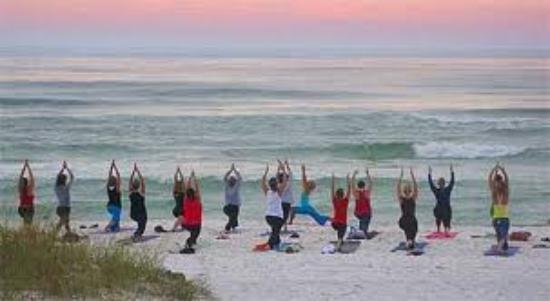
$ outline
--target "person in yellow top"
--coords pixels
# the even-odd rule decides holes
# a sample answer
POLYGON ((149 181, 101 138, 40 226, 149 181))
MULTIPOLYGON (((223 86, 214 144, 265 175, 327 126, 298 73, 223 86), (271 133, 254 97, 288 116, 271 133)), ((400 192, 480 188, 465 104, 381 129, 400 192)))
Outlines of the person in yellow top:
POLYGON ((504 168, 498 163, 491 171, 488 178, 488 183, 491 193, 492 202, 490 211, 497 238, 497 251, 502 252, 508 250, 508 233, 510 226, 508 211, 509 199, 509 178, 504 168))

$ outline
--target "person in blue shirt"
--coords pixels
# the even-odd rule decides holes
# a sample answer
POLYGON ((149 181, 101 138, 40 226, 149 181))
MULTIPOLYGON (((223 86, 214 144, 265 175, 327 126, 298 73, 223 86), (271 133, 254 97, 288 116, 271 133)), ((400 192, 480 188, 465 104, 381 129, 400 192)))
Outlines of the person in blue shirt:
POLYGON ((303 191, 301 195, 299 204, 292 208, 292 212, 288 224, 292 224, 296 214, 304 215, 308 215, 320 225, 324 225, 329 220, 328 216, 320 214, 317 209, 312 206, 310 202, 310 194, 314 191, 316 187, 316 183, 312 180, 308 180, 306 173, 306 168, 305 164, 302 164, 302 181, 303 191))

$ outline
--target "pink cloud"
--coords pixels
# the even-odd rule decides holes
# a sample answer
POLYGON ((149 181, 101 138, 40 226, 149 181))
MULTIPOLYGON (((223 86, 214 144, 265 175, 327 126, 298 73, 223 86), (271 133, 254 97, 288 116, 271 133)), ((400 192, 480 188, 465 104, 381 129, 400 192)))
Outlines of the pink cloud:
POLYGON ((202 34, 210 32, 222 32, 268 34, 275 33, 296 34, 315 33, 320 35, 324 32, 337 34, 343 32, 356 36, 369 35, 371 31, 389 33, 397 37, 413 33, 468 36, 499 35, 531 36, 542 40, 549 33, 548 8, 541 0, 450 0, 446 1, 436 0, 242 0, 193 0, 187 1, 171 0, 18 0, 0 2, 0 28, 7 29, 52 30, 69 30, 123 31, 128 30, 154 32, 189 32, 195 30, 202 34))

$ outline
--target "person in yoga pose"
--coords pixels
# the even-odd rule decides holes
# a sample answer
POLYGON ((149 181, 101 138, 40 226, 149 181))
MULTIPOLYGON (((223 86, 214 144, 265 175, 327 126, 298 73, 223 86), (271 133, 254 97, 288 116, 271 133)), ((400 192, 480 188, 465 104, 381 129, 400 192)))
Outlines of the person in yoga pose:
POLYGON ((28 160, 25 160, 22 170, 21 170, 18 182, 18 189, 19 201, 18 212, 20 216, 23 220, 23 225, 28 226, 32 224, 35 211, 34 209, 35 189, 35 182, 33 174, 29 164, 28 160), (28 172, 28 176, 24 175, 28 172))
POLYGON ((138 229, 134 232, 132 239, 134 242, 141 241, 144 232, 146 228, 147 220, 147 212, 145 204, 145 180, 142 175, 136 163, 134 163, 134 167, 130 177, 129 184, 129 192, 130 190, 129 198, 131 205, 130 211, 130 215, 131 219, 137 222, 138 229))
POLYGON ((58 232, 63 225, 67 233, 70 234, 71 232, 69 221, 71 206, 70 189, 74 180, 74 176, 71 170, 67 165, 66 161, 63 161, 62 167, 57 176, 54 190, 58 201, 58 205, 56 209, 56 213, 59 217, 59 221, 54 229, 58 232), (65 170, 68 173, 69 177, 65 174, 65 170))
POLYGON ((403 168, 401 168, 401 173, 396 186, 396 196, 400 204, 402 214, 398 222, 400 228, 404 231, 406 239, 406 247, 411 250, 415 248, 415 239, 418 229, 418 223, 415 214, 415 210, 418 193, 418 186, 413 172, 411 167, 410 172, 412 183, 408 183, 403 184, 403 168))
POLYGON ((121 200, 121 183, 120 174, 114 160, 112 160, 108 175, 108 179, 106 185, 107 194, 108 198, 108 202, 106 207, 108 212, 111 216, 111 219, 105 229, 106 232, 116 232, 120 231, 121 200))
POLYGON ((349 173, 346 178, 347 184, 346 192, 341 188, 336 189, 336 180, 334 174, 332 176, 331 194, 331 198, 333 207, 333 216, 331 220, 331 224, 333 229, 337 231, 337 243, 336 247, 338 251, 342 245, 347 228, 347 212, 349 203, 349 199, 351 187, 351 183, 349 173))
POLYGON ((284 223, 283 216, 284 216, 283 212, 281 195, 287 188, 287 178, 283 176, 283 182, 279 183, 276 177, 272 177, 267 182, 267 176, 269 171, 269 167, 267 164, 266 169, 261 181, 261 188, 266 197, 266 209, 265 218, 268 225, 270 226, 271 230, 270 236, 267 243, 260 246, 259 250, 276 249, 280 243, 280 231, 284 223))
POLYGON ((186 185, 186 189, 185 198, 183 202, 183 213, 182 228, 190 232, 190 236, 186 239, 185 247, 179 253, 195 253, 194 247, 200 234, 202 225, 202 205, 200 185, 199 181, 196 176, 194 171, 192 171, 186 185))
POLYGON ((507 173, 504 168, 498 164, 490 171, 488 179, 488 183, 491 194, 491 198, 492 202, 490 211, 497 239, 497 251, 502 252, 506 251, 508 248, 508 233, 510 225, 508 210, 509 201, 509 179, 507 173))
POLYGON ((371 198, 372 190, 372 180, 367 167, 366 172, 366 181, 360 180, 356 183, 356 178, 358 171, 356 170, 353 174, 351 181, 352 194, 355 199, 355 208, 354 213, 355 217, 359 220, 359 229, 364 232, 366 238, 368 238, 368 232, 370 223, 372 216, 371 198))
POLYGON ((452 190, 454 186, 455 179, 454 172, 452 165, 450 165, 451 178, 448 186, 445 186, 446 182, 444 178, 440 177, 437 182, 437 187, 434 185, 432 177, 432 169, 433 168, 429 167, 428 179, 430 187, 436 199, 436 204, 433 211, 437 228, 437 232, 440 232, 440 228, 442 223, 443 223, 445 234, 448 235, 451 228, 452 211, 450 203, 450 199, 452 190))
POLYGON ((228 232, 234 231, 239 224, 238 219, 240 208, 242 201, 240 193, 240 188, 242 180, 241 174, 239 172, 236 168, 234 164, 232 164, 231 167, 225 175, 224 177, 225 191, 225 204, 223 208, 224 214, 228 217, 228 221, 225 227, 225 233, 230 233, 228 232))
POLYGON ((299 205, 293 208, 289 224, 292 224, 296 214, 308 215, 314 219, 319 225, 323 225, 329 220, 329 216, 321 215, 310 203, 310 194, 314 191, 316 187, 316 183, 312 180, 308 180, 306 173, 306 167, 303 163, 301 167, 302 171, 302 183, 303 191, 300 200, 299 205))
POLYGON ((172 227, 172 231, 176 231, 178 227, 181 227, 182 223, 182 211, 185 194, 186 187, 183 174, 179 166, 178 166, 173 178, 173 188, 172 192, 174 201, 174 207, 172 211, 173 215, 176 219, 172 227))
POLYGON ((278 169, 277 178, 279 185, 283 185, 286 177, 286 184, 287 182, 286 188, 283 192, 282 197, 281 195, 282 201, 283 210, 284 230, 282 231, 287 231, 288 220, 291 214, 292 206, 295 202, 292 183, 293 181, 293 177, 291 169, 289 163, 285 159, 284 164, 282 161, 278 160, 279 165, 278 169))

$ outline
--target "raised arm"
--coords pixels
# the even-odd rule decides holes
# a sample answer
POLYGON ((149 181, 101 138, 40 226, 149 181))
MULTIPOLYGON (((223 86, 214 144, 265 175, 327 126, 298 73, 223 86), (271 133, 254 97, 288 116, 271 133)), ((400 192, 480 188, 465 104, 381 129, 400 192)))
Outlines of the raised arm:
POLYGON ((401 202, 401 188, 403 176, 403 168, 401 168, 401 170, 399 178, 396 185, 396 197, 399 202, 401 202))
POLYGON ((109 168, 106 184, 105 184, 107 189, 109 185, 109 180, 113 173, 114 165, 114 159, 111 163, 110 167, 109 168))
POLYGON ((19 180, 21 180, 24 176, 24 174, 27 168, 27 160, 25 160, 19 176, 19 180))
POLYGON ((35 180, 33 175, 32 170, 27 160, 26 162, 26 166, 29 176, 29 187, 32 189, 36 188, 35 187, 35 180))
POLYGON ((62 166, 57 175, 58 176, 60 176, 62 173, 63 175, 63 173, 66 168, 66 163, 67 162, 63 161, 62 166))
POLYGON ((304 190, 307 190, 307 181, 308 183, 306 172, 306 168, 305 164, 302 164, 301 168, 302 174, 302 185, 304 190))
POLYGON ((345 198, 347 198, 349 200, 352 185, 349 173, 348 173, 346 177, 346 184, 347 186, 345 198))
POLYGON ((451 190, 453 189, 455 182, 455 175, 452 163, 450 166, 450 170, 451 176, 450 182, 448 186, 448 189, 451 190))
POLYGON ((352 175, 351 181, 350 186, 351 184, 351 192, 356 198, 356 177, 359 171, 355 170, 352 175))
POLYGON ((194 170, 192 170, 189 177, 187 181, 187 188, 194 188, 192 189, 196 190, 195 183, 196 185, 195 179, 196 175, 194 170))
POLYGON ((503 167, 499 165, 498 168, 501 172, 504 178, 504 180, 506 184, 507 185, 508 185, 508 181, 509 181, 508 175, 504 168, 503 167))
POLYGON ((113 169, 115 173, 116 181, 116 188, 117 192, 120 192, 121 190, 121 178, 120 173, 117 166, 113 159, 113 169))
POLYGON ((226 173, 224 176, 224 182, 227 182, 229 179, 229 177, 234 169, 234 165, 232 164, 230 168, 226 173))
POLYGON ((21 182, 24 176, 25 172, 27 168, 27 160, 25 160, 19 176, 18 183, 18 191, 22 191, 20 190, 24 188, 26 189, 26 187, 22 187, 21 182))
POLYGON ((69 182, 67 183, 67 187, 70 187, 72 184, 74 180, 74 175, 72 171, 68 166, 66 162, 64 160, 64 167, 67 171, 69 175, 69 182))
POLYGON ((178 181, 180 179, 179 177, 180 167, 178 166, 176 171, 173 177, 173 193, 175 193, 177 191, 178 181))
POLYGON ((334 173, 332 173, 331 182, 331 198, 332 200, 335 196, 335 187, 336 185, 335 180, 336 182, 334 173))
POLYGON ((507 202, 509 202, 509 180, 508 175, 504 168, 501 166, 499 166, 499 168, 502 174, 503 174, 505 186, 504 190, 506 201, 507 202))
POLYGON ((267 183, 267 177, 269 170, 269 166, 270 165, 266 164, 266 168, 261 180, 261 188, 264 193, 264 194, 268 194, 267 193, 269 189, 267 183))
POLYGON ((277 160, 278 164, 277 173, 281 173, 286 174, 285 167, 282 161, 278 159, 277 160))
POLYGON ((368 168, 366 168, 366 180, 368 188, 368 189, 371 193, 373 189, 373 182, 368 168))
POLYGON ((494 175, 497 169, 498 165, 494 167, 493 168, 490 172, 488 178, 488 184, 491 191, 495 190, 494 189, 494 182, 493 184, 494 179, 494 175))
POLYGON ((238 182, 241 182, 242 181, 242 177, 240 173, 236 168, 234 164, 233 163, 232 168, 233 170, 238 182))
POLYGON ((293 178, 292 174, 292 171, 289 164, 288 160, 285 160, 284 162, 286 169, 286 173, 290 179, 291 182, 293 178))
POLYGON ((418 195, 418 185, 413 172, 412 168, 410 168, 410 173, 413 184, 413 198, 416 202, 418 195))
POLYGON ((136 166, 135 169, 140 181, 140 189, 142 194, 145 194, 146 189, 145 188, 145 180, 141 173, 139 169, 136 164, 136 166))
POLYGON ((201 197, 200 183, 198 179, 194 174, 193 179, 195 187, 195 192, 197 196, 198 200, 199 199, 200 201, 201 197))
POLYGON ((136 172, 136 168, 134 164, 134 168, 130 176, 129 181, 129 185, 128 187, 129 191, 133 191, 133 187, 132 189, 134 179, 136 172))
POLYGON ((428 176, 428 180, 431 191, 435 193, 437 189, 434 184, 433 182, 432 173, 432 169, 430 165, 429 167, 428 176))

